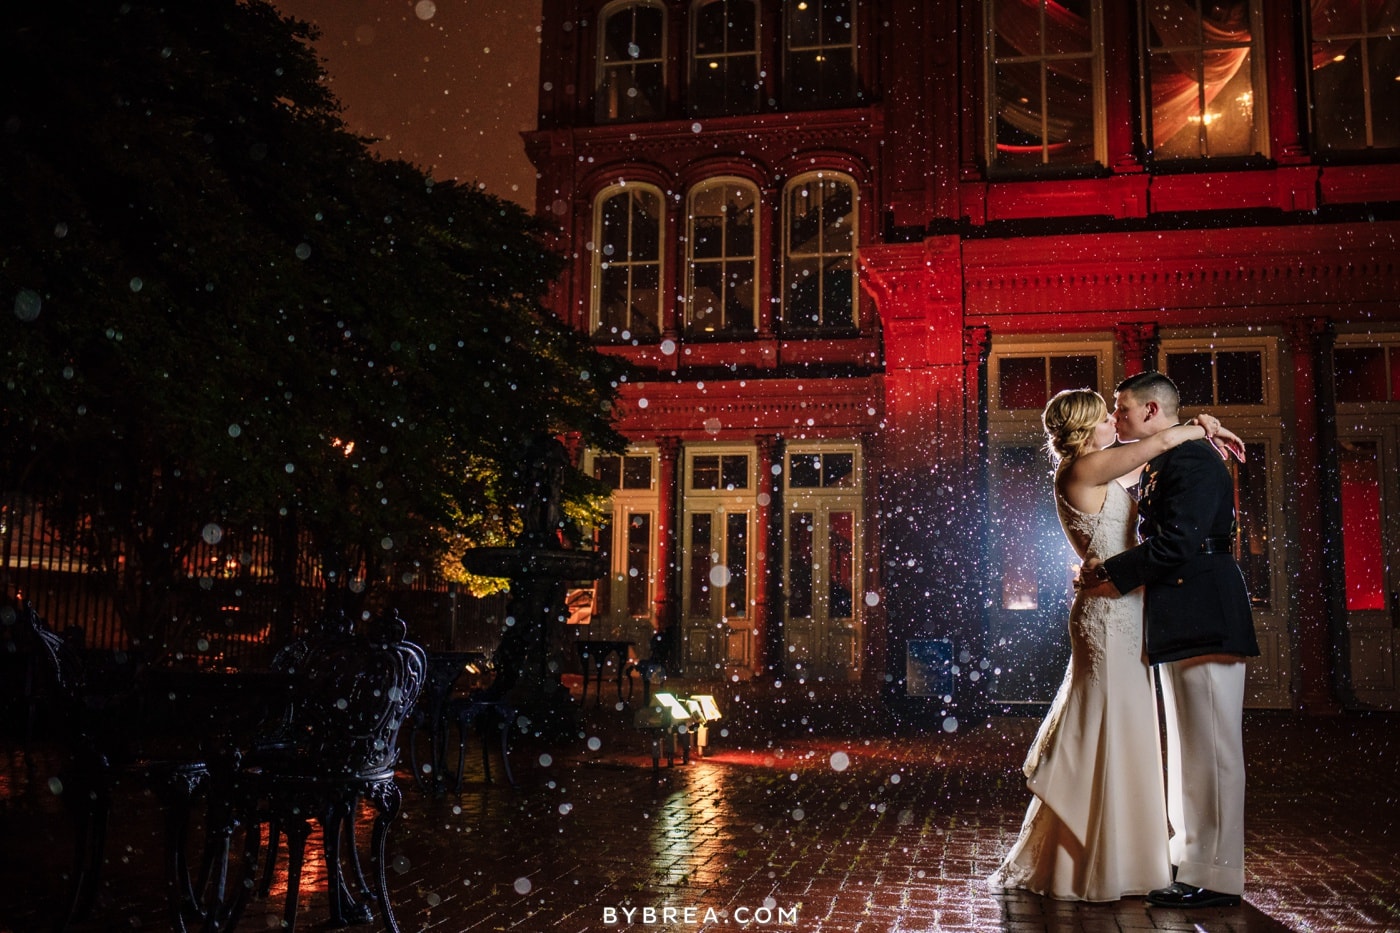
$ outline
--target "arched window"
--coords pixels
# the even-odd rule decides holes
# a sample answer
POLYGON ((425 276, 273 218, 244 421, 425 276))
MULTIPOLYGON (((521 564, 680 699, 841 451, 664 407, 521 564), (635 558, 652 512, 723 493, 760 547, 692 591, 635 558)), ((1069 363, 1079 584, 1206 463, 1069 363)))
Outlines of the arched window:
POLYGON ((818 109, 848 106, 856 103, 860 96, 857 80, 855 15, 856 3, 852 0, 786 0, 784 5, 785 31, 785 53, 783 78, 784 104, 787 109, 818 109))
POLYGON ((689 108, 692 115, 703 116, 753 113, 759 109, 760 95, 759 58, 759 28, 756 3, 751 0, 700 0, 693 9, 692 22, 691 76, 689 92, 689 108))
POLYGON ((600 193, 595 205, 594 258, 594 287, 593 336, 603 340, 625 340, 656 337, 660 333, 663 197, 657 188, 641 185, 624 185, 600 193))
POLYGON ((750 334, 756 330, 757 279, 756 268, 758 192, 752 184, 736 180, 713 180, 696 187, 690 195, 688 209, 688 267, 686 297, 686 332, 691 335, 750 334))
POLYGON ((857 241, 857 193, 855 183, 843 176, 823 172, 797 178, 786 187, 784 198, 783 322, 785 331, 850 330, 858 324, 855 249, 857 241))
POLYGON ((665 12, 660 2, 636 2, 620 4, 603 11, 598 59, 599 69, 596 99, 596 117, 601 122, 624 122, 661 118, 665 110, 665 12))
POLYGON ((1102 30, 1100 0, 990 0, 986 3, 989 69, 988 162, 990 167, 1012 169, 1091 165, 1102 160, 1101 119, 1103 104, 1102 30))

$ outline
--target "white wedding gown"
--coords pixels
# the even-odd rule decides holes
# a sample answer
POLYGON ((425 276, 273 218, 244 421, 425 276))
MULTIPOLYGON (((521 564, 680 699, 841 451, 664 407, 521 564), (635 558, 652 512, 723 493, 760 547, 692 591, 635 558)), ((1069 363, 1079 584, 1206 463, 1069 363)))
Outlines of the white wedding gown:
MULTIPOLYGON (((1139 895, 1171 884, 1162 760, 1155 689, 1142 652, 1143 607, 1140 590, 1115 598, 1076 594, 1070 613, 1069 628, 1072 656, 1063 681, 1022 767, 1033 796, 1015 844, 988 883, 993 890, 1017 888, 1065 900, 1111 901, 1127 895, 1139 895)), ((1061 523, 1079 554, 1105 559, 1135 544, 1136 504, 1117 482, 1110 484, 1100 514, 1081 514, 1056 494, 1061 523)))

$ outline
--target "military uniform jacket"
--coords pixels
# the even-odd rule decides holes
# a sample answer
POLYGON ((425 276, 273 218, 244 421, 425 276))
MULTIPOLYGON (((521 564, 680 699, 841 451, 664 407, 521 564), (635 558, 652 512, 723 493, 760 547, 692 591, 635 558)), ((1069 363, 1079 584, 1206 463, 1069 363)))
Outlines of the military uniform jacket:
POLYGON ((1216 652, 1255 657, 1259 654, 1244 577, 1225 543, 1233 539, 1235 523, 1233 482, 1227 467, 1207 440, 1187 441, 1148 462, 1139 481, 1139 545, 1104 561, 1105 571, 1120 593, 1144 586, 1145 646, 1149 662, 1157 664, 1216 652))

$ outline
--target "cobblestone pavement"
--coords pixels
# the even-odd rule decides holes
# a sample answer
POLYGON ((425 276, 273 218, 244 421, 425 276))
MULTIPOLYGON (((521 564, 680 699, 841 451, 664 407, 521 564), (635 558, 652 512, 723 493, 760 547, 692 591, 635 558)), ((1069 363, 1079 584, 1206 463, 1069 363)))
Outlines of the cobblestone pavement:
MULTIPOLYGON (((1181 911, 1148 908, 1140 897, 1105 905, 1070 904, 1021 895, 992 896, 981 885, 1014 837, 1027 801, 1018 766, 1037 725, 1035 717, 998 717, 950 732, 895 736, 879 711, 848 690, 727 684, 714 690, 727 717, 713 729, 710 756, 653 771, 648 740, 631 727, 633 706, 588 703, 579 739, 555 746, 523 741, 511 753, 519 786, 485 782, 474 744, 462 792, 425 795, 403 774, 404 810, 390 832, 390 887, 403 931, 660 931, 795 930, 804 933, 886 933, 987 930, 1400 931, 1400 718, 1390 713, 1311 717, 1291 713, 1251 712, 1246 721, 1249 779, 1246 899, 1240 908, 1181 911)), ((64 894, 72 832, 49 786, 52 757, 23 755, 12 743, 0 754, 0 929, 23 932, 51 930, 64 894)), ((135 788, 119 788, 99 903, 77 931, 166 929, 160 873, 161 841, 155 804, 135 788)), ((308 858, 299 923, 307 929, 325 926, 324 866, 308 858)), ((240 930, 279 929, 286 883, 282 877, 267 900, 255 902, 240 930)))

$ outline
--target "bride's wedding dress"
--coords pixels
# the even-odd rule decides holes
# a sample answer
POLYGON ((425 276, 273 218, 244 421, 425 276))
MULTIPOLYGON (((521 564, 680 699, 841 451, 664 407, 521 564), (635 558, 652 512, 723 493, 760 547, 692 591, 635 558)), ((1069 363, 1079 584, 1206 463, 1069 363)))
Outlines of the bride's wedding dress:
MULTIPOLYGON (((1066 900, 1107 901, 1148 892, 1171 884, 1162 763, 1155 689, 1142 652, 1143 608, 1141 590, 1115 598, 1076 593, 1069 619, 1072 656, 1063 681, 1022 766, 1033 796, 1017 839, 988 884, 994 889, 1017 888, 1066 900)), ((1136 505, 1117 482, 1109 484, 1104 505, 1098 514, 1079 513, 1057 493, 1056 502, 1062 524, 1079 554, 1105 559, 1135 544, 1136 505)))

